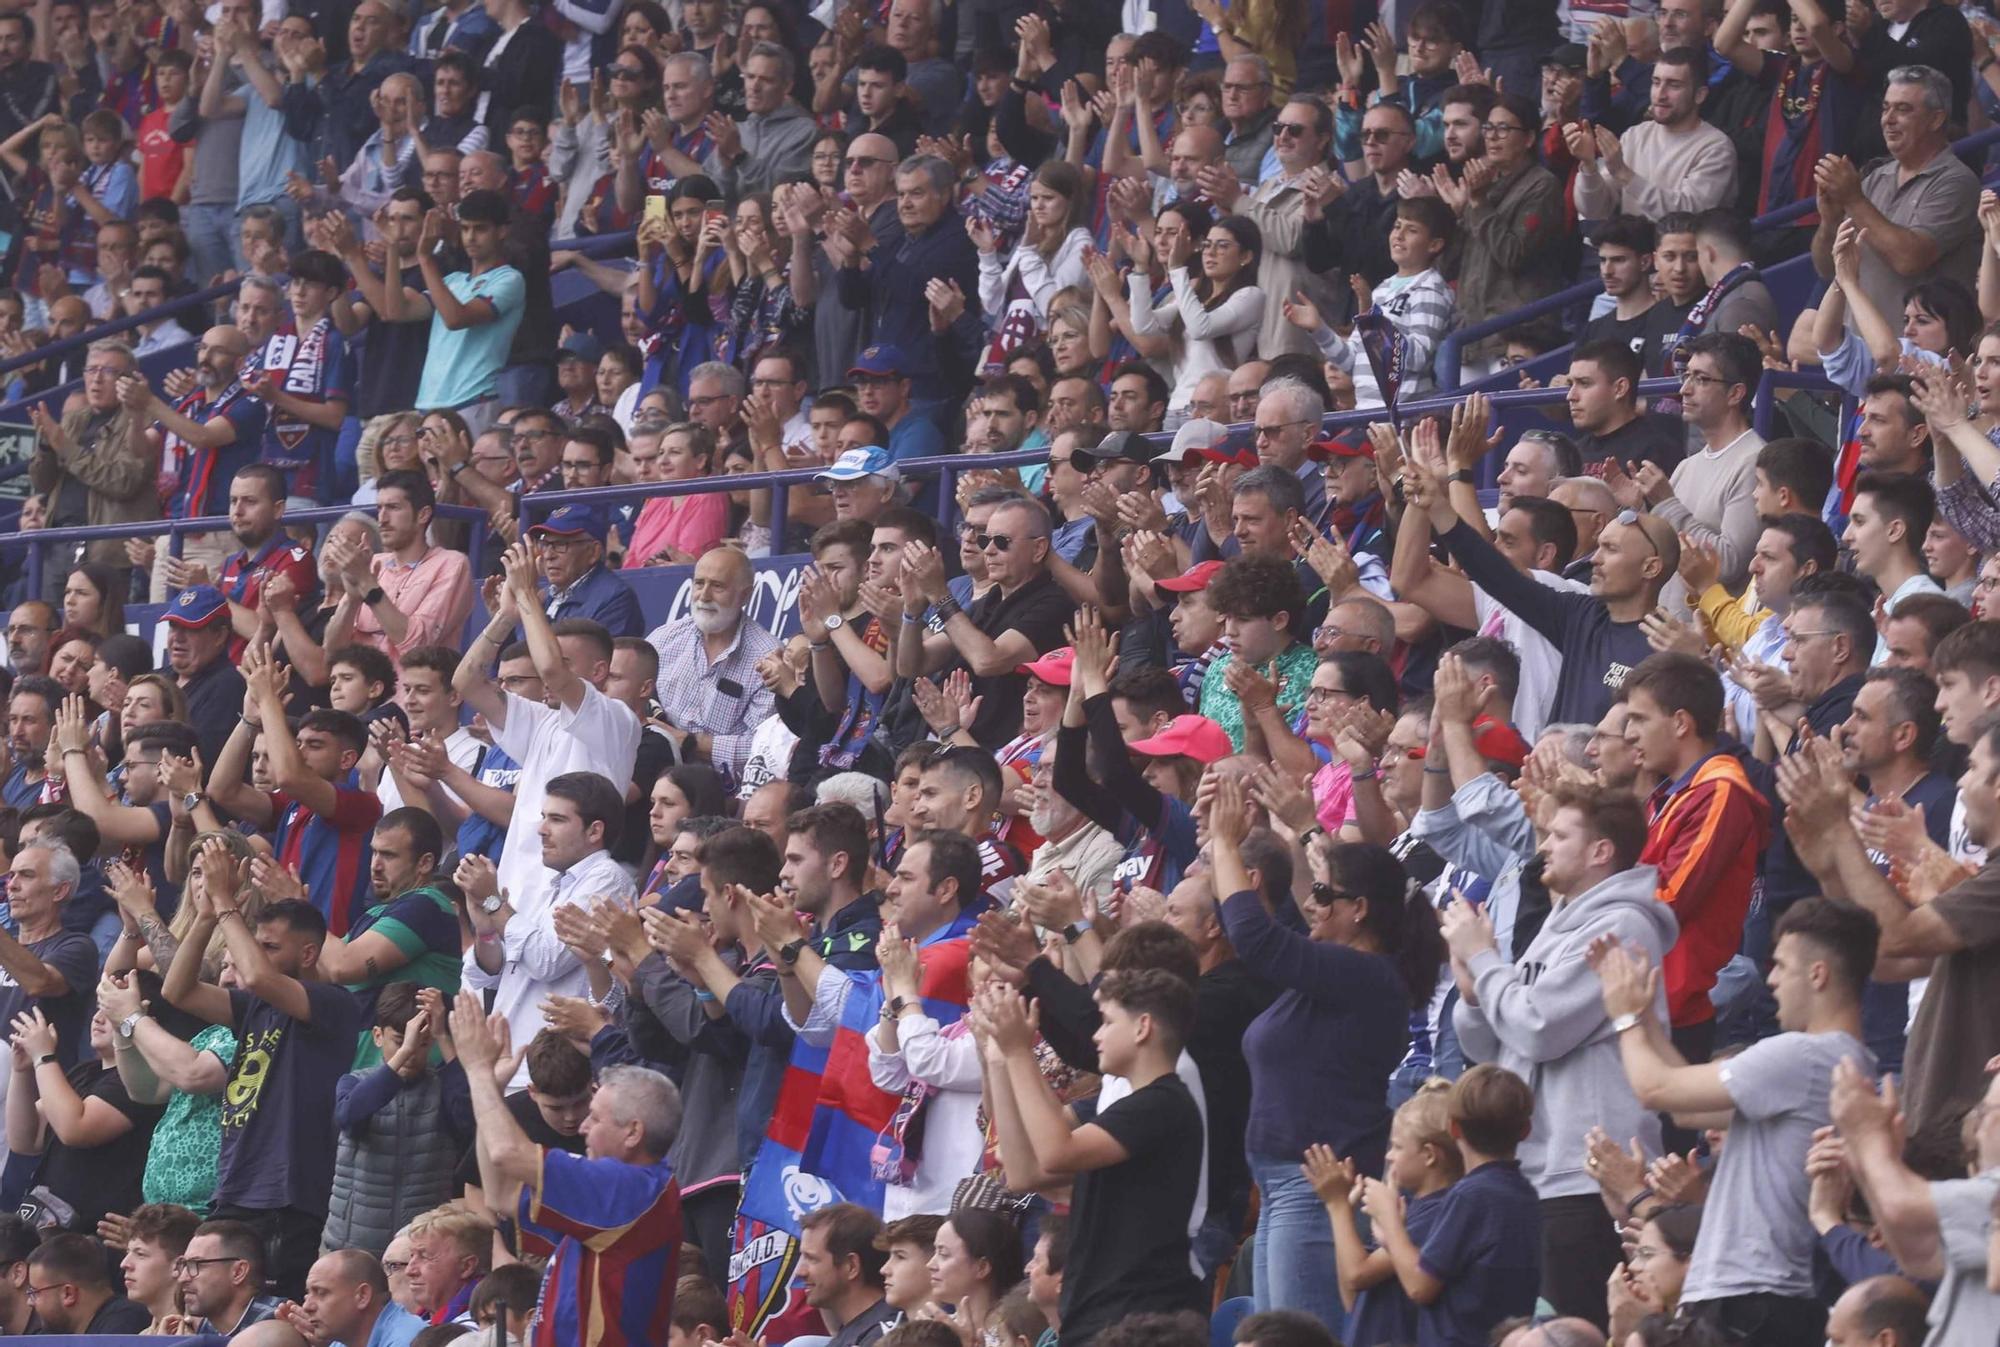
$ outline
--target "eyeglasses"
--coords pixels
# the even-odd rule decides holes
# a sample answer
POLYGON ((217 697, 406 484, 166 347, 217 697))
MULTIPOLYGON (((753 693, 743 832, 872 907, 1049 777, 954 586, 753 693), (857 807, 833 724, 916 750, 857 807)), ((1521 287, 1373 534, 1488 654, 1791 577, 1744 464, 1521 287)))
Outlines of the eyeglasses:
POLYGON ((1360 133, 1360 137, 1363 143, 1382 143, 1410 134, 1399 128, 1364 128, 1360 133))
POLYGON ((789 387, 796 381, 788 379, 768 378, 754 378, 749 381, 752 388, 771 389, 789 387))
POLYGON ((1220 86, 1224 93, 1251 93, 1269 86, 1264 82, 1225 82, 1220 86))
MULTIPOLYGON (((1310 425, 1314 423, 1309 420, 1296 420, 1277 423, 1270 426, 1259 425, 1254 428, 1254 437, 1259 441, 1276 438, 1280 432, 1290 427, 1310 425)), ((1237 395, 1232 395, 1232 402, 1236 399, 1237 395)))
POLYGON ((1218 252, 1239 246, 1234 238, 1203 240, 1199 245, 1199 250, 1203 252, 1218 252))
POLYGON ((37 1287, 30 1283, 23 1288, 27 1299, 32 1301, 40 1294, 59 1290, 71 1283, 59 1283, 41 1287, 37 1287))
POLYGON ((549 439, 556 437, 558 432, 552 429, 514 429, 513 438, 520 440, 549 439))
POLYGON ((122 366, 87 365, 83 372, 86 377, 120 377, 128 371, 122 366))
POLYGON ((1326 907, 1337 901, 1358 902, 1358 896, 1332 887, 1326 883, 1315 881, 1309 889, 1315 906, 1326 907))
POLYGON ((1519 132, 1524 132, 1526 128, 1515 125, 1487 122, 1482 124, 1480 129, 1487 135, 1504 135, 1519 132))
POLYGON ((973 535, 972 540, 976 548, 983 551, 988 550, 1004 554, 1010 549, 1015 540, 1005 535, 980 533, 973 535))
POLYGON ((1795 631, 1786 633, 1788 641, 1795 643, 1816 637, 1843 634, 1831 629, 1824 629, 1811 631, 1795 631))
POLYGON ((1351 690, 1340 688, 1309 687, 1304 700, 1309 703, 1331 700, 1338 698, 1350 698, 1362 695, 1351 690))
POLYGON ((1683 386, 1692 384, 1698 387, 1706 387, 1712 385, 1726 385, 1729 381, 1725 379, 1691 370, 1685 370, 1680 373, 1679 379, 1683 386))
POLYGON ((419 436, 415 434, 404 432, 383 437, 381 444, 394 446, 398 445, 405 446, 416 444, 419 440, 419 436))
POLYGON ((1613 523, 1635 527, 1646 542, 1655 557, 1661 555, 1658 547, 1640 524, 1640 515, 1636 510, 1626 509, 1620 511, 1614 518, 1613 523))
POLYGON ((1274 137, 1302 136, 1310 132, 1313 128, 1306 123, 1277 121, 1273 125, 1273 133, 1274 137))
POLYGON ((172 1266, 175 1277, 184 1277, 198 1273, 201 1267, 212 1264, 224 1264, 245 1261, 233 1257, 218 1256, 202 1258, 183 1257, 175 1259, 172 1266))

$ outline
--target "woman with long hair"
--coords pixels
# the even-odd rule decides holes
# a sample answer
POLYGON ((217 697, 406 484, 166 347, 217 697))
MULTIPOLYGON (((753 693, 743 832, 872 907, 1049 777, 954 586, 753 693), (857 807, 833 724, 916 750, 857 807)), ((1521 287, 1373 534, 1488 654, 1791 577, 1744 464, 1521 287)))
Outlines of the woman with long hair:
POLYGON ((1174 387, 1169 402, 1169 429, 1185 419, 1195 386, 1209 373, 1230 371, 1254 357, 1267 297, 1255 282, 1264 247, 1260 228, 1249 217, 1224 215, 1214 221, 1199 245, 1198 269, 1184 263, 1169 269, 1170 302, 1163 304, 1147 302, 1148 278, 1136 267, 1128 278, 1130 314, 1137 332, 1178 334, 1171 378, 1174 387))
POLYGON ((809 333, 812 313, 794 301, 786 273, 793 253, 789 243, 780 251, 770 195, 754 192, 736 203, 734 224, 721 236, 732 280, 727 331, 717 338, 716 358, 735 365, 749 375, 761 355, 773 348, 787 346, 809 333))
POLYGON ((1088 278, 1083 255, 1092 242, 1088 224, 1092 194, 1079 168, 1057 159, 1039 167, 1029 188, 1027 212, 1020 243, 1003 263, 998 232, 978 217, 967 218, 966 229, 980 253, 980 301, 986 313, 995 317, 994 335, 987 354, 988 364, 1003 365, 1012 350, 1039 337, 1056 293, 1067 286, 1082 286, 1088 278))
POLYGON ((85 628, 105 637, 123 631, 125 626, 124 609, 126 591, 110 568, 97 563, 85 562, 74 567, 66 578, 61 600, 61 616, 64 627, 85 628))
POLYGON ((1020 1281, 1024 1270, 1020 1230, 1012 1221, 994 1211, 967 1207, 954 1212, 938 1230, 930 1263, 933 1300, 939 1311, 929 1317, 946 1317, 940 1312, 949 1306, 949 1318, 957 1324, 962 1337, 978 1342, 989 1317, 1001 1298, 1020 1281))
POLYGON ((551 237, 562 240, 580 234, 601 233, 628 226, 630 214, 616 210, 614 148, 634 149, 642 132, 644 113, 661 108, 663 62, 651 44, 625 44, 589 84, 587 98, 577 85, 565 83, 560 88, 559 113, 551 128, 549 175, 562 185, 564 204, 551 237))
POLYGON ((1142 330, 1136 314, 1166 306, 1171 310, 1171 274, 1201 258, 1201 243, 1208 237, 1215 219, 1209 207, 1199 202, 1178 202, 1161 208, 1149 232, 1123 226, 1114 227, 1110 254, 1094 254, 1086 264, 1093 291, 1090 345, 1113 368, 1131 358, 1145 358, 1171 383, 1179 357, 1180 329, 1157 325, 1142 330), (1120 281, 1115 259, 1121 252, 1133 263, 1128 280, 1130 294, 1120 281))
POLYGON ((1333 844, 1319 837, 1295 872, 1294 897, 1307 930, 1301 935, 1276 921, 1269 894, 1253 887, 1243 851, 1249 823, 1242 780, 1227 775, 1219 781, 1209 819, 1215 887, 1227 936, 1246 969, 1279 990, 1270 1007, 1253 1021, 1242 1045, 1251 1076, 1251 1104, 1244 1144, 1261 1199, 1254 1254, 1257 1308, 1307 1311, 1329 1325, 1343 1323, 1336 1254, 1326 1213, 1299 1165, 1308 1148, 1322 1144, 1366 1174, 1382 1173, 1390 1129, 1388 1080, 1408 1049, 1411 1011, 1428 1004, 1447 956, 1435 911, 1388 850, 1366 843, 1333 844))
POLYGON ((658 337, 662 357, 661 380, 685 399, 688 380, 695 366, 714 358, 718 333, 724 331, 731 280, 724 243, 731 226, 727 210, 709 210, 708 202, 721 200, 722 192, 712 180, 699 174, 678 179, 668 194, 668 220, 643 219, 636 234, 640 254, 638 308, 658 337))

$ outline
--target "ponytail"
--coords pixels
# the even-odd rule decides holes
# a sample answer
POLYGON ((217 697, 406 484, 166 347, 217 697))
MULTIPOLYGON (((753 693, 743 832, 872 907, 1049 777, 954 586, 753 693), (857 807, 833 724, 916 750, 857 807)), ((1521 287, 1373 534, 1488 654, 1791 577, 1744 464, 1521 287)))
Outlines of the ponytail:
POLYGON ((1368 899, 1363 926, 1395 965, 1413 1007, 1427 1004, 1436 989, 1440 967, 1448 958, 1437 915, 1418 883, 1411 879, 1393 854, 1379 846, 1363 843, 1345 843, 1334 846, 1330 865, 1345 890, 1368 899))

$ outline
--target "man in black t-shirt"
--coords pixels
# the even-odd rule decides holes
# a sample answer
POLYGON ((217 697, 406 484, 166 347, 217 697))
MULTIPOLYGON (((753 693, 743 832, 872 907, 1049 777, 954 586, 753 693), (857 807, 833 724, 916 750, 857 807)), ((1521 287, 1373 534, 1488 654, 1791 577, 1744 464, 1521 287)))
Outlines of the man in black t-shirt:
POLYGON ((1641 414, 1637 407, 1640 360, 1626 344, 1606 340, 1579 345, 1571 356, 1567 404, 1586 466, 1614 457, 1631 472, 1638 461, 1649 461, 1669 474, 1686 454, 1686 432, 1679 421, 1641 414))
POLYGON ((12 861, 7 892, 19 939, 0 927, 0 1014, 8 1024, 31 1004, 42 1011, 57 1033, 59 1059, 66 1069, 89 1055, 87 1025, 93 1011, 98 954, 88 935, 65 930, 61 914, 80 883, 79 860, 64 846, 53 844, 23 846, 12 861))
POLYGON ((1616 303, 1614 309, 1587 321, 1579 342, 1615 341, 1626 345, 1643 359, 1649 316, 1658 303, 1652 288, 1653 257, 1656 239, 1653 223, 1633 215, 1616 215, 1597 232, 1596 245, 1599 272, 1605 295, 1616 303))
POLYGON ((35 1291, 35 1308, 48 1334, 144 1334, 151 1328, 151 1313, 143 1306, 114 1292, 103 1245, 89 1235, 66 1233, 52 1236, 27 1257, 29 1280, 35 1291))
POLYGON ((360 1003, 346 988, 324 981, 317 963, 327 933, 325 919, 309 902, 288 899, 266 905, 253 928, 236 904, 244 865, 219 838, 211 838, 198 855, 201 883, 194 920, 164 980, 166 999, 204 1021, 234 1027, 240 1042, 221 1112, 222 1140, 211 1218, 241 1221, 257 1231, 270 1255, 267 1271, 272 1289, 289 1298, 300 1298, 327 1213, 335 1149, 334 1086, 352 1062, 363 1020, 360 1003), (199 980, 203 957, 219 925, 241 989, 231 991, 199 980))
POLYGON ((976 997, 971 1014, 985 1020, 991 1044, 1004 1057, 1004 1069, 993 1071, 990 1104, 1002 1136, 1018 1127, 1026 1133, 1035 1167, 1045 1174, 1074 1176, 1068 1259, 1064 1271, 1061 1317, 1063 1347, 1082 1347, 1108 1326, 1130 1314, 1203 1309, 1201 1292, 1192 1270, 1188 1232, 1201 1170, 1204 1129, 1200 1110, 1175 1068, 1196 1014, 1195 990, 1187 981, 1159 969, 1133 969, 1107 973, 1095 992, 1103 1021, 1096 1038, 1107 1086, 1121 1076, 1131 1092, 1102 1108, 1092 1122, 1073 1126, 1036 1062, 1035 1034, 1018 993, 1001 982, 989 983, 976 997))
POLYGON ((904 544, 904 633, 896 648, 897 677, 941 674, 960 667, 968 669, 980 710, 968 730, 983 749, 996 749, 1020 732, 1027 677, 1019 668, 1064 643, 1062 633, 1075 605, 1049 573, 1052 526, 1046 508, 1025 496, 994 506, 984 533, 974 539, 984 555, 991 588, 967 610, 949 594, 941 554, 919 541, 904 544), (917 636, 925 610, 934 608, 943 623, 943 633, 917 636))
POLYGON ((429 305, 415 302, 423 293, 421 272, 414 259, 425 211, 433 202, 419 187, 407 186, 397 189, 375 216, 385 254, 380 274, 370 263, 361 239, 344 216, 337 212, 326 216, 317 245, 340 256, 354 278, 358 299, 344 295, 334 303, 333 316, 341 331, 350 337, 365 328, 367 336, 355 391, 355 414, 365 418, 413 406, 429 343, 431 326, 429 305), (415 315, 407 319, 391 318, 390 313, 415 315))

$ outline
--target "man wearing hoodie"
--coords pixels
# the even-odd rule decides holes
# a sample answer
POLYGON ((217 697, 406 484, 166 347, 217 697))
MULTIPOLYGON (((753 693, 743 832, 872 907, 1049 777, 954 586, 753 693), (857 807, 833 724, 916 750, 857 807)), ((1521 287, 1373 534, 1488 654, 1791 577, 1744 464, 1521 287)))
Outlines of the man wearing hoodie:
POLYGON ((793 181, 809 174, 812 145, 819 135, 813 117, 788 97, 794 79, 795 57, 777 43, 755 43, 742 65, 746 117, 738 123, 715 111, 709 115, 708 129, 715 142, 703 168, 732 202, 757 192, 769 192, 777 183, 793 181))
POLYGON ((1641 1106, 1624 1075, 1617 1038, 1603 1007, 1600 982, 1585 959, 1592 942, 1608 937, 1658 960, 1675 942, 1677 927, 1672 911, 1656 897, 1658 871, 1638 862, 1646 841, 1646 819, 1638 800, 1601 791, 1564 788, 1551 795, 1538 852, 1554 909, 1517 962, 1505 959, 1481 908, 1456 902, 1444 910, 1443 925, 1461 998, 1452 1018, 1468 1062, 1493 1062, 1535 1084, 1536 1114, 1530 1135, 1518 1152, 1524 1173, 1541 1199, 1543 1246, 1541 1291, 1559 1313, 1606 1324, 1606 1279, 1622 1257, 1617 1229, 1605 1217, 1596 1177, 1585 1168, 1585 1134, 1596 1124, 1620 1139, 1635 1138, 1651 1152, 1659 1147, 1659 1117, 1641 1106))
POLYGON ((1669 1012, 1676 1047, 1689 1062, 1706 1062, 1715 1044, 1715 1011, 1709 995, 1719 970, 1739 949, 1759 860, 1770 833, 1770 805, 1752 784, 1737 756, 1717 748, 1725 702, 1719 677, 1705 661, 1689 655, 1662 652, 1641 662, 1626 678, 1622 694, 1628 711, 1624 735, 1643 769, 1665 776, 1647 802, 1649 833, 1642 861, 1658 869, 1658 896, 1673 908, 1680 935, 1663 960, 1669 1012))

